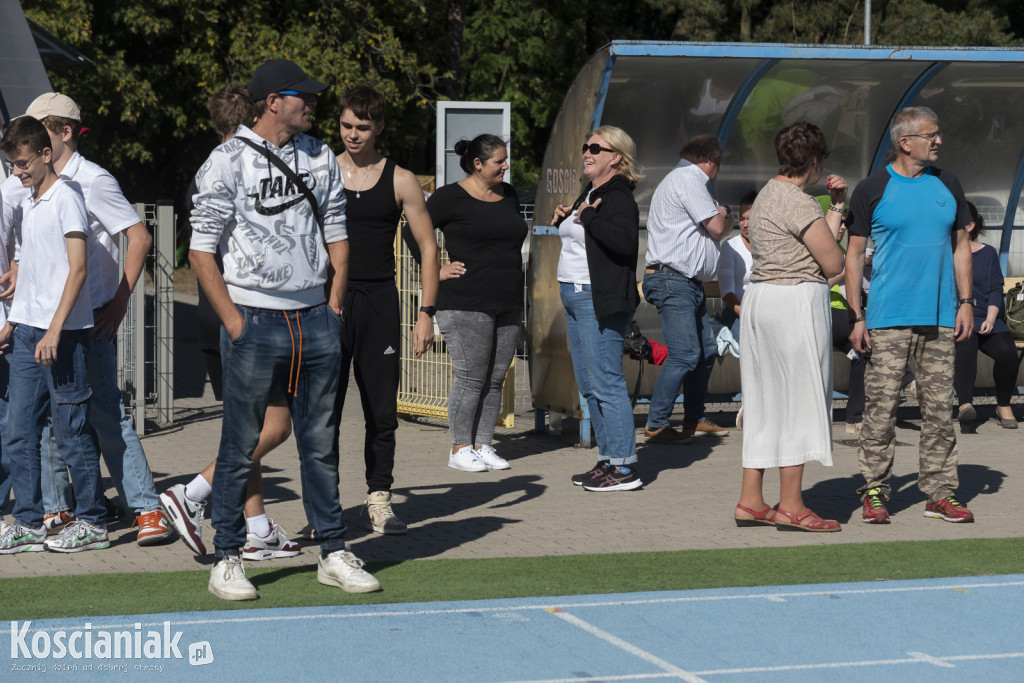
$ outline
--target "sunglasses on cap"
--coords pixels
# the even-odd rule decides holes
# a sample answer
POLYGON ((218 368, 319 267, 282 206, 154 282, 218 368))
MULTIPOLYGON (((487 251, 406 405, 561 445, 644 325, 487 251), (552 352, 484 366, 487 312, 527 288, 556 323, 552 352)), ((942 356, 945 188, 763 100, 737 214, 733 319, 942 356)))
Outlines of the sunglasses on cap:
POLYGON ((582 147, 582 152, 585 153, 589 151, 591 155, 595 156, 599 154, 603 151, 611 153, 617 153, 615 150, 605 147, 600 146, 598 143, 593 143, 589 144, 584 144, 582 147))

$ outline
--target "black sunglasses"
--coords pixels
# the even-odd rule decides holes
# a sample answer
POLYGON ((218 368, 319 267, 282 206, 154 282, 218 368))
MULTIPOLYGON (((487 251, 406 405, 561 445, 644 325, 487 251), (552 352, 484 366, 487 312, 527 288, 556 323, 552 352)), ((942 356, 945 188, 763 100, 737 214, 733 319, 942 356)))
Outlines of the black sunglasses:
POLYGON ((590 154, 595 156, 599 154, 602 150, 611 153, 617 153, 616 150, 600 146, 598 143, 593 143, 591 144, 584 144, 582 148, 582 152, 585 153, 589 150, 590 154))

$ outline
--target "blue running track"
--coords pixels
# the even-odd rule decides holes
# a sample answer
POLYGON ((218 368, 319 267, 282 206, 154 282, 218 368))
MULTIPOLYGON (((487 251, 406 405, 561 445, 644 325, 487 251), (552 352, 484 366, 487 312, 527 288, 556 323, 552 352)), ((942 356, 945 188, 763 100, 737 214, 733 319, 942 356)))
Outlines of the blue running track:
POLYGON ((0 677, 3 681, 40 680, 26 673, 44 668, 51 678, 66 666, 75 680, 100 676, 113 680, 193 681, 197 680, 394 681, 526 682, 671 680, 729 682, 951 681, 1024 682, 1024 575, 803 586, 745 588, 460 602, 249 610, 33 621, 27 631, 20 621, 18 634, 4 623, 0 645, 11 659, 0 677), (181 633, 176 643, 183 658, 145 658, 54 657, 56 632, 84 631, 96 647, 101 631, 128 633, 121 639, 159 637, 163 649, 166 620, 168 634, 181 633), (35 646, 37 655, 49 646, 49 657, 30 657, 35 646), (127 667, 127 678, 109 667, 127 667))

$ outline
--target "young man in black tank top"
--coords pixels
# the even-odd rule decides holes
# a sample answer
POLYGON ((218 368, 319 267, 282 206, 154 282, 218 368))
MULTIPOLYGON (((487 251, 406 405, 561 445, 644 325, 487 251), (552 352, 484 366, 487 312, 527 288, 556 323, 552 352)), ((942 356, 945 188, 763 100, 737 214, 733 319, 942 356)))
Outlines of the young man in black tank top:
POLYGON ((342 335, 342 373, 337 403, 339 419, 347 391, 349 367, 353 365, 366 425, 364 452, 368 497, 367 501, 368 527, 383 534, 405 534, 408 528, 391 510, 400 360, 400 319, 393 244, 400 219, 403 212, 422 256, 422 304, 414 330, 413 347, 416 358, 423 354, 433 342, 433 320, 439 273, 438 248, 421 189, 415 175, 376 152, 375 141, 384 128, 384 99, 369 86, 357 86, 346 93, 340 104, 340 123, 345 152, 336 156, 344 176, 347 201, 347 227, 350 252, 348 288, 344 300, 342 335))

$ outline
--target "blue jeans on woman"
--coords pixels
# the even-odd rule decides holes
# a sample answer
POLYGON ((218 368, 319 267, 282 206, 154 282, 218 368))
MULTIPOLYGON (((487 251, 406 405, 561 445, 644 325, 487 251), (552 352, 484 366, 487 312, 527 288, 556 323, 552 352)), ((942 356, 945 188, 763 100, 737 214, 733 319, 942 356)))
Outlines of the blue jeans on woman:
POLYGON ((10 360, 8 419, 4 443, 8 451, 15 500, 14 520, 23 526, 34 529, 43 525, 40 440, 45 420, 49 415, 60 452, 70 469, 76 504, 75 516, 89 524, 103 526, 104 508, 98 452, 88 430, 87 407, 91 392, 85 368, 84 348, 89 330, 64 330, 59 339, 55 364, 49 366, 39 365, 35 359, 35 348, 47 331, 21 323, 14 332, 10 360))
POLYGON ((299 455, 303 503, 308 520, 322 542, 321 551, 326 554, 346 547, 339 493, 338 452, 333 446, 336 419, 335 404, 341 364, 341 320, 325 303, 302 311, 285 311, 236 306, 244 319, 243 330, 234 341, 221 329, 221 352, 224 376, 222 434, 212 487, 212 520, 216 557, 237 556, 246 539, 246 525, 243 511, 246 495, 246 485, 253 466, 252 455, 259 441, 267 404, 275 387, 284 388, 293 423, 293 430, 299 455))
POLYGON ((560 283, 560 296, 566 312, 567 336, 576 380, 580 393, 587 404, 598 447, 599 459, 617 466, 631 465, 637 461, 633 414, 623 369, 623 343, 633 316, 630 311, 597 318, 594 311, 591 286, 560 283))

